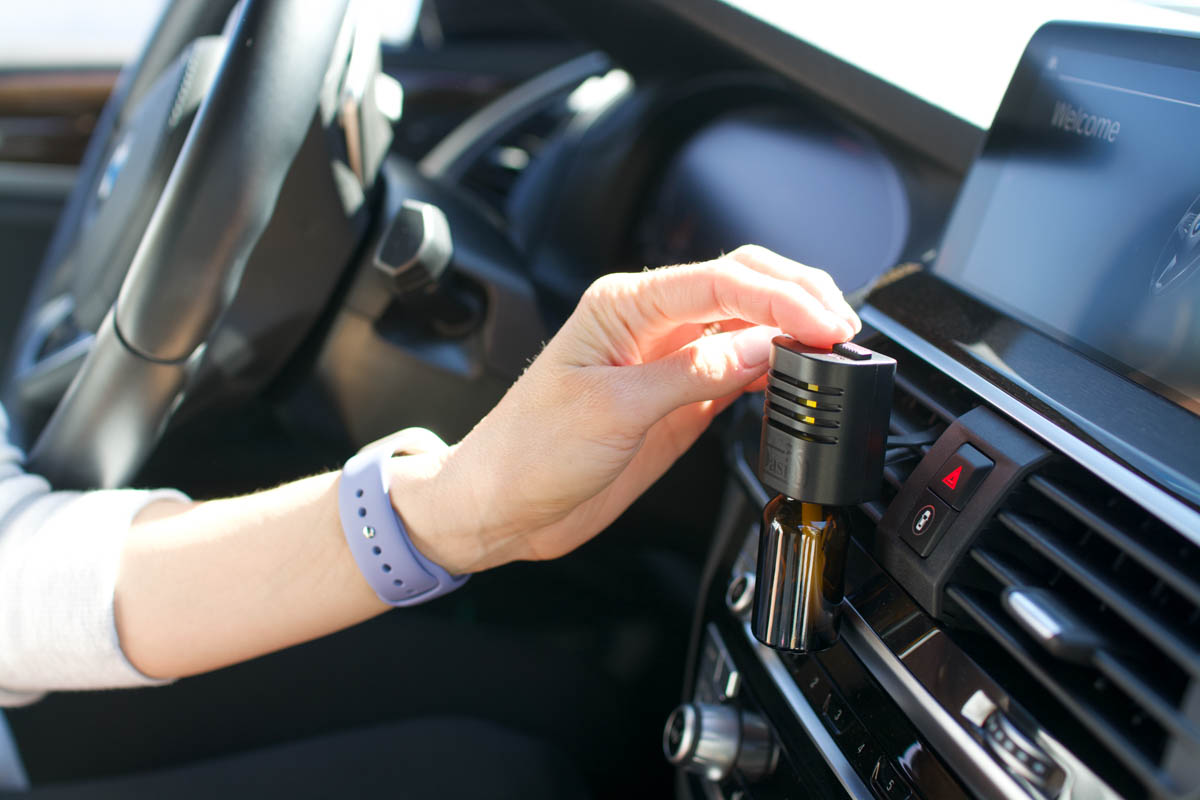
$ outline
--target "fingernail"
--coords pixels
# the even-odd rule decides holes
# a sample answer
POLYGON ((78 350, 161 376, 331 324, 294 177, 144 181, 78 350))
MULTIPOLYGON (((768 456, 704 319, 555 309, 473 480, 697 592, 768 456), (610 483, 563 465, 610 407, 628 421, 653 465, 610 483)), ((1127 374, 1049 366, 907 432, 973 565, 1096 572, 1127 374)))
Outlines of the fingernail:
POLYGON ((839 300, 836 306, 834 313, 850 325, 856 333, 861 329, 861 324, 856 313, 851 305, 843 300, 839 300))
POLYGON ((839 335, 846 339, 846 331, 850 330, 849 324, 839 316, 831 311, 826 310, 821 318, 821 320, 827 329, 835 335, 839 335))
POLYGON ((766 363, 769 359, 772 339, 780 333, 777 329, 762 326, 758 326, 735 333, 731 338, 731 344, 743 368, 751 368, 766 363))

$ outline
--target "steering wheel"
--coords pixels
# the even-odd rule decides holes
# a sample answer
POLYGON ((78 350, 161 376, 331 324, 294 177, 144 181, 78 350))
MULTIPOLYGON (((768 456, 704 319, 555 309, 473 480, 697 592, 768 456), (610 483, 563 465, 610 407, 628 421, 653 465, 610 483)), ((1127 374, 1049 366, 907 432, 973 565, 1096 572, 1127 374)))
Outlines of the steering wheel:
MULTIPOLYGON (((137 62, 123 74, 96 127, 75 186, 40 270, 15 346, 4 393, 20 424, 30 398, 44 397, 64 370, 73 377, 30 450, 30 468, 62 487, 110 487, 126 484, 159 440, 213 334, 237 294, 250 253, 268 225, 302 143, 334 113, 354 34, 349 0, 207 0, 170 2, 137 62)), ((38 424, 25 421, 26 443, 38 424)))

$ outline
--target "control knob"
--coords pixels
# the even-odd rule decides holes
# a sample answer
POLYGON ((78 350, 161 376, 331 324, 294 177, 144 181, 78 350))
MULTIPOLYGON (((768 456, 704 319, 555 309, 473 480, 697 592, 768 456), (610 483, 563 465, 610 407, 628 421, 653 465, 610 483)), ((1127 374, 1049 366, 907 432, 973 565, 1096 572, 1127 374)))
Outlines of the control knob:
POLYGON ((736 706, 698 703, 685 703, 678 706, 667 719, 663 734, 664 754, 670 763, 704 776, 714 782, 723 780, 736 768, 747 781, 756 781, 770 774, 776 766, 778 753, 767 724, 758 714, 739 710, 736 706))

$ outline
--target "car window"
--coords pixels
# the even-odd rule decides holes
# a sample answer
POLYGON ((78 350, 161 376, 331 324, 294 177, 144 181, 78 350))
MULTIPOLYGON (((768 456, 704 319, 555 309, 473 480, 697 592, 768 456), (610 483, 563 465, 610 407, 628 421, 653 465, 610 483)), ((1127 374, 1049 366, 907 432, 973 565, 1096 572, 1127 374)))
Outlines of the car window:
MULTIPOLYGON (((167 0, 121 0, 120 4, 98 3, 93 0, 39 0, 34 3, 22 4, 19 13, 8 13, 0 30, 0 70, 52 67, 74 67, 93 68, 120 67, 136 56, 167 0)), ((384 43, 394 46, 406 46, 412 38, 422 0, 361 0, 373 9, 384 43)))

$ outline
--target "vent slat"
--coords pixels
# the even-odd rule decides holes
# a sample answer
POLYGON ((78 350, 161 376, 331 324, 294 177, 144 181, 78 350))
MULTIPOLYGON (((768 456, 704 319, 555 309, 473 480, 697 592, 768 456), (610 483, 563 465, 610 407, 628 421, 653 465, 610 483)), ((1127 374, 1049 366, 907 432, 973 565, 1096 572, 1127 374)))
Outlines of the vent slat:
POLYGON ((1128 769, 1144 783, 1164 789, 1171 793, 1176 791, 1172 781, 1139 748, 1139 742, 1133 741, 1097 712, 1088 700, 1078 696, 1050 673, 1050 669, 1061 670, 1064 665, 1023 644, 1024 633, 1014 627, 1010 628, 1007 620, 993 613, 969 591, 956 586, 949 586, 945 593, 958 603, 984 631, 1008 652, 1025 670, 1060 702, 1128 769), (1044 661, 1053 662, 1052 666, 1045 666, 1044 661))
POLYGON ((864 513, 873 523, 878 524, 886 510, 886 506, 882 503, 878 501, 870 501, 859 505, 859 507, 864 513))
POLYGON ((886 465, 883 470, 883 475, 886 483, 898 491, 911 472, 911 468, 902 470, 895 465, 886 465))
POLYGON ((1181 743, 1200 754, 1200 730, 1191 722, 1185 718, 1153 689, 1145 684, 1141 678, 1113 655, 1106 652, 1100 652, 1095 655, 1095 665, 1099 671, 1111 680, 1177 736, 1185 740, 1181 743))
POLYGON ((911 380, 903 372, 897 372, 894 379, 894 383, 897 389, 909 395, 920 405, 933 412, 947 425, 954 421, 958 415, 945 405, 911 380))
POLYGON ((1032 475, 1028 481, 1029 485, 1048 500, 1066 511, 1078 521, 1107 540, 1165 582, 1195 605, 1200 605, 1200 584, 1180 572, 1172 565, 1107 519, 1101 516, 1087 504, 1069 492, 1041 475, 1032 475))
MULTIPOLYGON (((1164 699, 1115 656, 1106 652, 1098 652, 1095 657, 1095 667, 1146 709, 1161 723, 1177 735, 1186 738, 1189 746, 1200 749, 1200 730, 1180 714, 1177 709, 1164 699)), ((971 554, 972 558, 1003 586, 1026 586, 1033 582, 1017 568, 1006 562, 1004 558, 980 548, 975 548, 971 554)))
POLYGON ((980 548, 974 548, 971 553, 972 558, 978 563, 993 577, 1004 586, 1020 586, 1027 585, 1032 582, 1015 567, 1002 557, 980 548))
POLYGON ((1128 596, 1121 587, 1071 554, 1054 533, 1045 527, 1014 512, 1001 511, 996 518, 1007 528, 1091 593, 1097 600, 1106 605, 1193 675, 1200 675, 1200 652, 1170 631, 1165 625, 1128 596))

